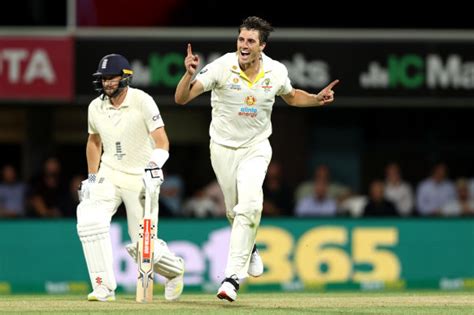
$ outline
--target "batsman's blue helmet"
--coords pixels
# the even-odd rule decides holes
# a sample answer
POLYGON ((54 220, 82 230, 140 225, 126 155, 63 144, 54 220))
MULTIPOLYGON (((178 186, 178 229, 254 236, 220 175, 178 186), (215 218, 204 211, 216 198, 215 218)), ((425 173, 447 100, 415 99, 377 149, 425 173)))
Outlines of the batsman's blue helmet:
POLYGON ((103 57, 100 61, 96 72, 93 74, 94 80, 93 82, 94 88, 99 94, 103 93, 102 77, 107 76, 123 76, 119 84, 119 89, 117 92, 129 85, 130 82, 133 75, 132 69, 127 59, 121 55, 117 54, 110 54, 103 57))
POLYGON ((98 68, 94 76, 101 76, 122 75, 132 75, 133 72, 129 63, 127 59, 121 55, 117 54, 110 54, 103 57, 99 63, 98 68))

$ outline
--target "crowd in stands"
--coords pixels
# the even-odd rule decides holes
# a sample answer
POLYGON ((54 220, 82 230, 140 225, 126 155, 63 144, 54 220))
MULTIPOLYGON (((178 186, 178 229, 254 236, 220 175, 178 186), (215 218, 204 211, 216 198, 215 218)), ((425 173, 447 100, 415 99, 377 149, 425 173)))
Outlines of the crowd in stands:
MULTIPOLYGON (((404 180, 399 164, 392 162, 387 164, 381 177, 372 179, 366 189, 367 193, 358 193, 345 184, 332 179, 330 168, 326 165, 317 165, 311 179, 303 182, 293 189, 286 183, 283 165, 277 161, 272 161, 269 166, 263 189, 264 193, 263 214, 267 217, 289 216, 300 217, 449 217, 474 216, 474 180, 466 177, 458 178, 454 181, 449 178, 447 165, 441 162, 436 164, 426 178, 415 185, 404 180)), ((28 183, 19 180, 17 171, 12 164, 3 165, 1 169, 0 194, 0 218, 15 218, 19 217, 44 218, 75 217, 76 208, 79 201, 77 191, 80 184, 85 177, 81 174, 74 175, 66 181, 62 176, 61 163, 56 157, 51 157, 44 162, 41 172, 32 177, 28 183)), ((165 181, 161 187, 160 200, 160 217, 189 217, 200 218, 225 217, 225 205, 224 198, 216 180, 187 196, 185 192, 185 183, 181 175, 165 173, 165 181)))
POLYGON ((23 217, 34 218, 48 218, 71 217, 75 216, 78 199, 78 188, 81 182, 85 177, 79 174, 74 176, 67 181, 63 178, 60 161, 55 157, 51 157, 46 159, 40 172, 34 175, 29 182, 25 183, 18 178, 18 173, 15 167, 11 164, 2 165, 0 179, 0 217, 7 218, 23 217))

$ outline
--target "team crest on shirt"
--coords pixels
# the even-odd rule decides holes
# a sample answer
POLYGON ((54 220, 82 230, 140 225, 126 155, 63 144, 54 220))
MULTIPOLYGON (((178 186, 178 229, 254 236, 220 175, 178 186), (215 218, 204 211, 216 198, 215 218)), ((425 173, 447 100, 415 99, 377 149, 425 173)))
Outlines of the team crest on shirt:
POLYGON ((266 91, 266 93, 271 91, 272 87, 270 78, 265 78, 267 79, 264 79, 261 86, 264 90, 265 93, 266 91))
POLYGON ((254 107, 249 107, 255 105, 257 100, 256 99, 254 96, 247 96, 244 100, 244 101, 247 106, 243 107, 241 107, 239 112, 238 115, 241 116, 245 116, 253 118, 255 118, 257 115, 258 110, 254 107))
POLYGON ((252 106, 255 105, 256 101, 256 98, 253 96, 248 96, 245 98, 245 102, 248 106, 252 106))

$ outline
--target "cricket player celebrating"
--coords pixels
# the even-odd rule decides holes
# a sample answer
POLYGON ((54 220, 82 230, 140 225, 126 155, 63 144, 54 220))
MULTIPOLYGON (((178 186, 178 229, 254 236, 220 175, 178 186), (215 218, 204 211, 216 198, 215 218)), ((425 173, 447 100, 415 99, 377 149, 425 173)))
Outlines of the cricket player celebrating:
MULTIPOLYGON (((143 91, 128 86, 133 73, 126 58, 116 53, 102 57, 97 70, 93 75, 95 88, 101 95, 92 101, 88 108, 88 137, 86 152, 89 176, 82 184, 80 192, 81 201, 77 209, 77 229, 82 245, 93 289, 88 296, 88 301, 115 301, 116 282, 113 270, 111 242, 109 232, 111 219, 123 201, 126 209, 129 236, 133 243, 127 246, 128 252, 135 258, 137 254, 137 243, 139 236, 139 223, 143 216, 145 188, 152 193, 153 204, 157 205, 160 186, 164 179, 161 169, 168 158, 169 142, 159 110, 152 97, 143 91)), ((165 242, 158 239, 155 243, 153 269, 167 279, 165 283, 165 299, 174 301, 182 294, 184 266, 182 258, 175 256, 168 248, 165 242)), ((158 211, 153 211, 151 220, 157 225, 158 211)))
POLYGON ((228 258, 225 273, 225 278, 217 293, 217 297, 231 302, 236 300, 239 287, 239 280, 249 275, 257 277, 263 273, 264 267, 255 245, 256 235, 260 221, 263 204, 263 196, 262 187, 267 168, 272 156, 272 151, 268 138, 272 134, 271 114, 276 95, 282 97, 288 105, 302 107, 319 106, 331 103, 334 99, 334 93, 332 89, 339 81, 335 80, 317 94, 312 94, 292 87, 286 67, 281 63, 270 58, 263 53, 270 33, 273 29, 267 21, 255 16, 245 19, 239 29, 236 52, 227 53, 204 67, 193 80, 196 71, 199 66, 199 57, 193 54, 189 43, 184 63, 186 70, 176 89, 175 96, 176 103, 184 105, 204 92, 211 90, 212 120, 210 126, 210 146, 211 162, 218 181, 225 197, 226 213, 232 227, 228 258))

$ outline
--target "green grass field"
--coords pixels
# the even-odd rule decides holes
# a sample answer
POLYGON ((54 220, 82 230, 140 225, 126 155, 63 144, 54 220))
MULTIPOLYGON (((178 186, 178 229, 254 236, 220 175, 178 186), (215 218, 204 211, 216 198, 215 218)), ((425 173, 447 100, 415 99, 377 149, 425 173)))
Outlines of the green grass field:
POLYGON ((79 314, 205 314, 336 314, 346 313, 361 314, 474 314, 474 292, 417 291, 386 293, 388 292, 373 293, 362 292, 354 293, 243 293, 238 296, 238 301, 231 303, 219 300, 213 294, 184 294, 178 302, 166 302, 162 296, 155 296, 154 302, 149 304, 139 304, 135 302, 134 296, 119 294, 116 302, 88 302, 83 295, 18 295, 0 296, 0 314, 8 313, 79 314))

